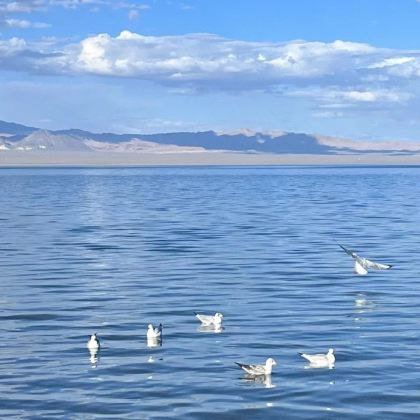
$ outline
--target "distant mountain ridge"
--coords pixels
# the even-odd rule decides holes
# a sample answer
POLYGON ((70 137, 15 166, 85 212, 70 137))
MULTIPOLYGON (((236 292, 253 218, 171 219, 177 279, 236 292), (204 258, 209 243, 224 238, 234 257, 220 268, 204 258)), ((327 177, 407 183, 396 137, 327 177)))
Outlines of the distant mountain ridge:
POLYGON ((60 152, 76 152, 160 153, 199 152, 224 151, 240 153, 289 154, 303 154, 326 155, 371 153, 400 154, 407 154, 420 153, 420 143, 402 142, 363 142, 324 136, 277 131, 267 132, 256 132, 248 129, 231 132, 217 132, 213 131, 142 134, 93 133, 83 130, 76 129, 60 130, 46 130, 5 121, 0 121, 0 152, 11 150, 24 152, 37 151, 60 152))

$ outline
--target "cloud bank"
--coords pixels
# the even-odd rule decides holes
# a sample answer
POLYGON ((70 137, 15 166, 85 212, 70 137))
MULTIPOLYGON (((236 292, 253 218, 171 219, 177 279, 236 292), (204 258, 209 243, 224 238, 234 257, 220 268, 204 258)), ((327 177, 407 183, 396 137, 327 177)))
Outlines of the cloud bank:
MULTIPOLYGON (((174 36, 146 36, 128 31, 123 31, 115 37, 105 33, 87 37, 79 42, 60 45, 52 43, 27 43, 24 39, 16 38, 0 41, 0 63, 3 69, 39 74, 76 75, 95 75, 105 77, 140 79, 174 87, 185 88, 190 92, 205 90, 235 91, 239 92, 256 90, 273 94, 318 98, 321 105, 333 107, 355 104, 391 103, 403 104, 415 96, 408 83, 420 77, 420 51, 407 51, 378 48, 368 44, 337 40, 331 43, 296 40, 288 42, 253 42, 228 39, 210 34, 190 34, 174 36)), ((97 3, 97 0, 61 1, 68 5, 83 3, 97 3)), ((26 2, 33 7, 40 3, 39 8, 45 2, 26 2)))

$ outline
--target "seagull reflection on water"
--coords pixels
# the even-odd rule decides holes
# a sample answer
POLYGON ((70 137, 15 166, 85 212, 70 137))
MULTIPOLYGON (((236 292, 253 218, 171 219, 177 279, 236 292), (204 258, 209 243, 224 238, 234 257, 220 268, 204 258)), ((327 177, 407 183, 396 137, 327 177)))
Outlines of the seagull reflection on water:
POLYGON ((98 364, 99 360, 99 349, 89 349, 90 356, 89 358, 91 365, 92 368, 96 368, 98 364))
POLYGON ((246 374, 243 379, 247 382, 251 384, 264 385, 266 389, 267 388, 273 388, 277 386, 272 383, 272 379, 271 375, 252 375, 246 374))
POLYGON ((358 321, 362 320, 361 314, 366 314, 372 312, 376 305, 372 300, 368 300, 364 294, 360 293, 358 293, 354 301, 354 313, 348 316, 353 317, 354 321, 358 321))
POLYGON ((354 303, 355 307, 360 308, 365 308, 370 309, 374 307, 375 305, 376 304, 372 301, 368 300, 364 294, 360 293, 359 293, 354 301, 354 303))
POLYGON ((335 368, 335 364, 333 363, 324 362, 320 363, 310 363, 304 366, 304 369, 333 369, 335 368))
POLYGON ((160 337, 147 337, 147 347, 151 348, 155 348, 163 346, 162 345, 162 338, 160 337))
POLYGON ((200 325, 197 329, 198 332, 213 333, 221 333, 223 330, 225 328, 220 325, 200 325))

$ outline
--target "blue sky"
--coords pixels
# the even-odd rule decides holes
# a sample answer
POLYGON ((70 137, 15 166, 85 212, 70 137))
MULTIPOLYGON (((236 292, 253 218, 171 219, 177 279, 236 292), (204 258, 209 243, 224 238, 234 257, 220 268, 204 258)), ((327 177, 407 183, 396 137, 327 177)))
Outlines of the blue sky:
POLYGON ((369 140, 420 140, 420 3, 415 0, 225 0, 36 0, 0 1, 0 119, 53 129, 75 127, 95 131, 132 132, 191 131, 209 129, 230 131, 240 129, 295 131, 369 140))

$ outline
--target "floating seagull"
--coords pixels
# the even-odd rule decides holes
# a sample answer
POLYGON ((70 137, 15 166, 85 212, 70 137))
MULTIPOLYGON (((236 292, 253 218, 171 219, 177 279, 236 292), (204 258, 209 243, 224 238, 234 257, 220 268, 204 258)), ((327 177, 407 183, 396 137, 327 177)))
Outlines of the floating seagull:
POLYGON ((204 315, 194 312, 196 316, 197 320, 198 318, 204 326, 211 326, 220 327, 222 323, 223 317, 224 316, 220 313, 215 313, 215 315, 214 316, 210 315, 204 315))
POLYGON ((96 352, 98 351, 100 347, 100 343, 96 333, 92 334, 94 335, 91 335, 89 340, 87 343, 87 348, 92 352, 96 352))
POLYGON ((346 248, 342 245, 338 244, 346 253, 352 257, 355 261, 354 271, 359 275, 365 275, 368 273, 368 269, 380 270, 384 270, 391 269, 392 265, 376 263, 358 255, 351 250, 346 248))
POLYGON ((247 373, 251 375, 271 375, 272 371, 272 367, 277 364, 274 359, 270 358, 268 358, 265 363, 264 365, 256 365, 250 364, 252 365, 243 364, 236 362, 235 363, 247 373))
POLYGON ((303 353, 299 353, 301 356, 310 362, 311 367, 331 367, 333 366, 335 362, 334 349, 330 348, 327 354, 316 354, 312 355, 303 353))
POLYGON ((157 337, 147 337, 147 347, 152 348, 161 347, 162 345, 162 340, 161 336, 157 337))
POLYGON ((158 324, 160 325, 157 327, 155 327, 151 324, 148 325, 147 335, 147 339, 158 338, 160 338, 162 334, 162 324, 158 324))

